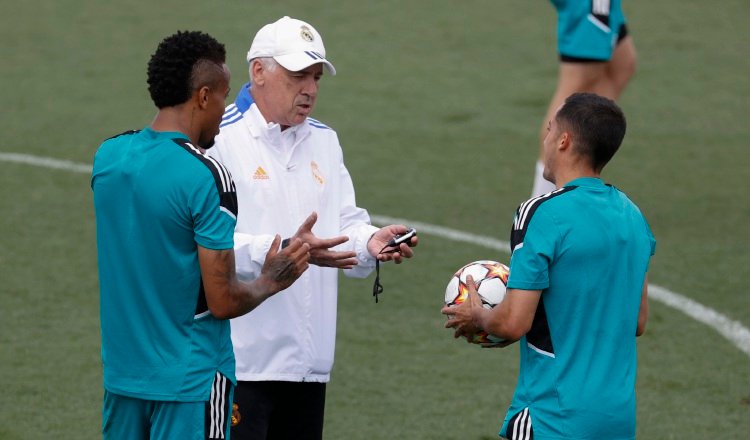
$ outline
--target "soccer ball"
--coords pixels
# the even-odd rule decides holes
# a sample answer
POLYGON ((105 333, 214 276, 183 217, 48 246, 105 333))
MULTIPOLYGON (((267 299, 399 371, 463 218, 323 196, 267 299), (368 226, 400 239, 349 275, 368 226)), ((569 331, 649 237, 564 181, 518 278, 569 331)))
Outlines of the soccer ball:
MULTIPOLYGON (((509 268, 501 263, 489 260, 478 260, 465 265, 455 273, 447 285, 445 293, 445 304, 450 306, 460 304, 466 300, 468 296, 467 276, 471 275, 477 287, 477 291, 482 302, 483 307, 489 309, 500 303, 506 294, 506 285, 509 275, 509 268)), ((497 344, 505 341, 503 339, 493 336, 483 331, 474 335, 470 342, 477 344, 497 344)))

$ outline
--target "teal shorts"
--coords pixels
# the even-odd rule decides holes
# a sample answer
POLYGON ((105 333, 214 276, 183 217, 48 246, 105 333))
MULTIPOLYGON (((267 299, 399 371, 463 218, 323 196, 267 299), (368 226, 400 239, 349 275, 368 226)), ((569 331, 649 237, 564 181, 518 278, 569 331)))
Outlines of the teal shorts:
POLYGON ((550 0, 557 10, 558 20, 558 51, 562 61, 609 61, 618 42, 627 35, 626 21, 621 8, 621 0, 550 0))
POLYGON ((105 391, 102 415, 102 431, 104 440, 186 440, 229 439, 234 388, 231 381, 216 373, 224 381, 216 380, 209 400, 196 402, 162 401, 148 400, 129 397, 105 391))

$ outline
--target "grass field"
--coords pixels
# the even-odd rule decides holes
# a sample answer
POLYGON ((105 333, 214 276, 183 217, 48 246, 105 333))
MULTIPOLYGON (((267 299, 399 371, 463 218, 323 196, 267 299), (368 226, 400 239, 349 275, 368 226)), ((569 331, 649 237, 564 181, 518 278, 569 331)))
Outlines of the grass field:
MULTIPOLYGON (((60 0, 55 2, 5 2, 0 23, 0 74, 7 99, 0 120, 0 153, 20 153, 90 164, 100 140, 124 130, 146 126, 155 113, 145 85, 145 64, 161 38, 179 29, 202 29, 227 44, 233 90, 246 81, 245 53, 257 28, 283 15, 307 19, 321 31, 339 76, 325 78, 314 116, 338 130, 360 204, 373 214, 399 217, 506 241, 514 208, 529 195, 538 128, 556 79, 555 14, 548 1, 433 0, 361 2, 318 1, 240 2, 60 0)), ((658 2, 624 2, 639 55, 639 72, 620 102, 630 122, 624 147, 605 171, 605 178, 630 194, 647 215, 657 239, 657 254, 651 265, 650 281, 701 304, 749 328, 750 203, 748 199, 750 116, 750 4, 745 0, 665 0, 658 2)), ((99 350, 98 295, 92 202, 88 174, 0 160, 0 300, 0 440, 99 438, 102 389, 99 350)), ((328 439, 492 439, 511 399, 518 367, 517 348, 484 350, 453 340, 439 312, 444 287, 456 267, 481 257, 507 261, 508 253, 421 233, 417 259, 382 271, 385 293, 377 306, 370 297, 371 281, 342 279, 336 364, 329 388, 325 432, 328 439)), ((747 438, 750 434, 750 356, 712 328, 654 300, 648 332, 639 340, 638 439, 747 438)))

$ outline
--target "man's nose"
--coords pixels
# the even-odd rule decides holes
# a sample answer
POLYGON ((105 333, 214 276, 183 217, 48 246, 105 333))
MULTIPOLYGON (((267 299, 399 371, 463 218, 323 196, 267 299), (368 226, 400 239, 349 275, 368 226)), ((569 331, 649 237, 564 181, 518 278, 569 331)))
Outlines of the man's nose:
POLYGON ((319 87, 318 82, 313 76, 308 77, 304 82, 302 93, 314 97, 317 95, 318 87, 319 87))

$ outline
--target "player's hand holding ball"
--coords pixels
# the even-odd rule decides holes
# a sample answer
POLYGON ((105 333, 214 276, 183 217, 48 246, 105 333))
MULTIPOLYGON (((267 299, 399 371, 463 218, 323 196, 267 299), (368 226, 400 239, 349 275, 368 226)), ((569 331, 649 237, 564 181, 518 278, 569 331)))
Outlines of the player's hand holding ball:
POLYGON ((489 260, 480 260, 465 265, 456 272, 448 284, 445 294, 445 305, 440 312, 448 316, 445 326, 455 330, 454 337, 465 337, 468 342, 480 345, 484 347, 496 347, 508 345, 506 341, 502 339, 487 333, 477 324, 476 313, 482 309, 491 309, 502 301, 505 295, 509 271, 508 267, 503 264, 489 260))

